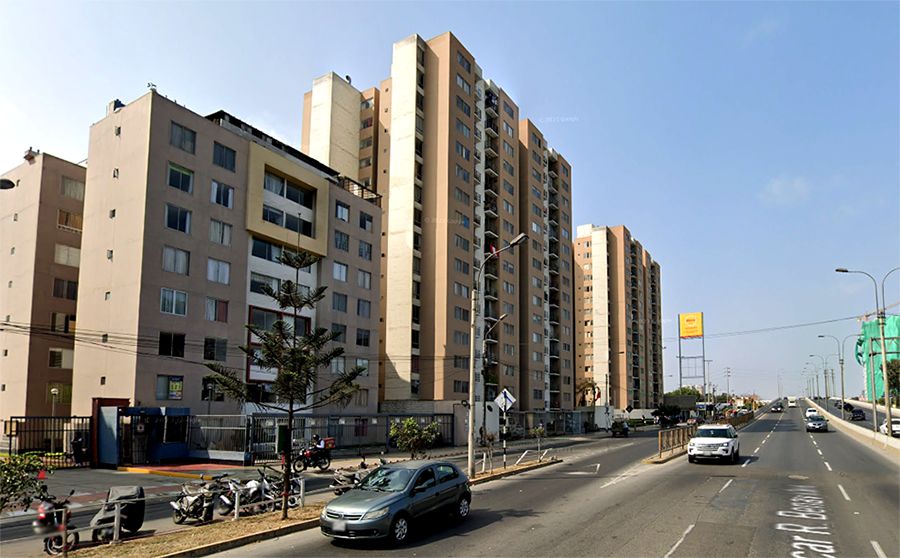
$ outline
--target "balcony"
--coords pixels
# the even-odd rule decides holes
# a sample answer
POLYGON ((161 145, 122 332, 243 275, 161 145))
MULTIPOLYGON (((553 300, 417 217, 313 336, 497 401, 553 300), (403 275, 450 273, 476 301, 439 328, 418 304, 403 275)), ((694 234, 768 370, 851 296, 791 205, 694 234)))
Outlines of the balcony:
POLYGON ((559 311, 555 311, 551 310, 550 313, 549 319, 549 323, 552 325, 559 325, 559 315, 560 315, 559 311))
POLYGON ((499 137, 499 131, 497 122, 496 118, 492 118, 487 120, 485 126, 485 133, 490 136, 495 138, 499 137))
POLYGON ((497 178, 499 174, 496 166, 490 163, 485 163, 485 175, 490 177, 497 178))
POLYGON ((498 117, 499 103, 497 95, 488 90, 485 96, 485 112, 489 115, 494 118, 498 117))
POLYGON ((551 195, 553 196, 549 196, 549 207, 553 209, 559 209, 559 196, 555 195, 551 195))
POLYGON ((484 208, 485 214, 491 215, 494 217, 498 217, 497 204, 485 201, 484 208))
POLYGON ((559 274, 559 264, 557 260, 554 260, 550 262, 549 267, 550 274, 559 274))
POLYGON ((558 178, 558 174, 551 168, 549 170, 549 174, 553 179, 557 179, 558 178))
POLYGON ((498 291, 495 289, 485 289, 484 294, 485 299, 490 300, 497 301, 498 299, 498 291))
POLYGON ((496 151, 497 145, 493 140, 487 140, 485 144, 484 150, 486 155, 493 158, 498 156, 498 152, 496 151))
POLYGON ((491 264, 489 264, 484 267, 484 276, 487 278, 498 279, 498 266, 491 264))
MULTIPOLYGON (((485 184, 485 193, 491 195, 495 198, 499 194, 497 186, 497 182, 494 178, 493 180, 488 180, 485 184)), ((494 173, 494 177, 496 178, 496 173, 494 173)))

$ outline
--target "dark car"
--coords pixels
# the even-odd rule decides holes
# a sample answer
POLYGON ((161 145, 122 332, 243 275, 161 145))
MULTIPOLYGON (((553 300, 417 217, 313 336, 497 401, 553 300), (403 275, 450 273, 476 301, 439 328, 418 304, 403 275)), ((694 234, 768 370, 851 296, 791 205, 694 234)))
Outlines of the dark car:
POLYGON ((771 412, 778 413, 782 413, 784 409, 782 405, 778 404, 771 408, 771 412))
POLYGON ((854 421, 862 421, 866 420, 865 412, 861 409, 856 408, 852 408, 851 413, 849 420, 854 421))
POLYGON ((612 422, 611 429, 611 437, 621 436, 628 437, 630 428, 629 427, 628 422, 622 419, 617 419, 612 422))
POLYGON ((844 411, 848 411, 849 412, 854 410, 854 408, 851 404, 844 402, 843 407, 844 411))
POLYGON ((400 544, 407 539, 415 521, 423 516, 439 512, 450 512, 455 519, 460 520, 467 518, 470 509, 471 495, 467 476, 452 463, 440 461, 409 461, 382 466, 367 476, 359 485, 328 503, 320 516, 321 533, 329 537, 347 539, 364 539, 387 538, 393 543, 400 544))

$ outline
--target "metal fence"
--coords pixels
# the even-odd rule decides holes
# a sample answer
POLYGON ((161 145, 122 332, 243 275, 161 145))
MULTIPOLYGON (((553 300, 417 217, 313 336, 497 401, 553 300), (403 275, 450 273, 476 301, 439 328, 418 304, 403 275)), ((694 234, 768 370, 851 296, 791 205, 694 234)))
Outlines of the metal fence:
POLYGON ((532 429, 543 426, 546 436, 581 434, 585 432, 586 423, 593 424, 593 413, 578 411, 518 411, 507 413, 508 430, 512 438, 529 436, 532 429))
POLYGON ((686 446, 697 430, 697 425, 687 425, 689 426, 677 427, 658 431, 658 455, 661 456, 663 452, 686 446))
POLYGON ((30 453, 38 454, 46 464, 53 468, 90 467, 91 444, 91 417, 81 417, 73 416, 61 417, 31 416, 29 417, 12 417, 4 422, 4 435, 9 453, 19 455, 30 453))

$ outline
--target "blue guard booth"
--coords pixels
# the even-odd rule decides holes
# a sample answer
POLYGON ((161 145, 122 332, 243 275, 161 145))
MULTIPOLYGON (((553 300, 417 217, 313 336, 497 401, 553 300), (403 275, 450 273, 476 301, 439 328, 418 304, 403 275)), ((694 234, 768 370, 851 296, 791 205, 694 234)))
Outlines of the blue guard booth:
POLYGON ((190 419, 190 409, 171 407, 101 407, 98 437, 100 466, 143 465, 182 461, 188 459, 188 427, 190 419))

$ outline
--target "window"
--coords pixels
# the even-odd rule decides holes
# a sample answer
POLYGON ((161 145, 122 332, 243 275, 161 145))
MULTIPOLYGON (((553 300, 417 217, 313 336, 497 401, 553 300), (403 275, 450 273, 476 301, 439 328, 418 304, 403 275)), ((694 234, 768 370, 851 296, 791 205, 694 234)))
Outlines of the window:
POLYGON ((209 241, 226 246, 231 246, 232 225, 213 219, 210 220, 209 241))
POLYGON ((284 212, 279 209, 267 205, 263 205, 262 214, 262 218, 266 221, 282 227, 284 226, 284 212))
POLYGON ((281 253, 282 251, 281 247, 267 242, 265 241, 254 238, 251 252, 253 256, 259 257, 274 262, 280 262, 281 253))
POLYGON ((370 346, 370 330, 358 328, 356 338, 356 346, 363 346, 367 347, 370 346))
POLYGON ((216 142, 214 143, 213 164, 231 171, 235 171, 235 163, 236 153, 234 150, 216 142))
POLYGON ((471 116, 471 109, 469 104, 464 100, 458 96, 456 98, 456 104, 459 109, 467 116, 471 116))
POLYGON ((182 291, 175 290, 167 288, 161 288, 160 311, 164 313, 182 316, 186 316, 187 302, 187 293, 182 291))
POLYGON ((456 142, 456 153, 461 157, 467 161, 471 160, 470 159, 470 150, 462 144, 460 142, 456 142))
POLYGON ((535 400, 539 400, 543 399, 543 390, 539 389, 533 389, 533 397, 535 400))
POLYGON ((359 168, 367 168, 372 166, 372 157, 365 157, 359 160, 359 168))
POLYGON ((456 74, 456 82, 459 87, 467 94, 471 94, 471 86, 460 74, 456 74))
POLYGON ((185 275, 189 275, 190 255, 188 251, 183 250, 169 246, 164 246, 163 251, 163 270, 169 272, 185 275))
POLYGON ((453 356, 453 366, 457 368, 464 369, 469 369, 469 360, 468 356, 453 356))
POLYGON ((515 310, 514 309, 514 304, 506 302, 504 302, 502 306, 503 310, 503 313, 510 314, 514 314, 515 310))
POLYGON ((469 297, 470 292, 470 288, 457 282, 454 282, 454 294, 467 298, 469 297))
POLYGON ((470 221, 469 217, 465 215, 458 211, 455 212, 456 218, 456 223, 460 224, 464 228, 468 229, 470 226, 470 221))
POLYGON ((370 261, 372 260, 372 244, 365 241, 360 240, 359 243, 358 253, 359 257, 365 260, 370 261))
POLYGON ((543 196, 541 196, 541 191, 536 187, 535 186, 531 186, 531 194, 539 199, 543 196))
POLYGON ((257 308, 251 308, 250 313, 250 324, 259 330, 270 331, 273 327, 275 322, 279 320, 280 316, 277 312, 259 309, 257 308))
POLYGON ((470 197, 467 193, 460 189, 461 188, 456 187, 454 196, 456 200, 468 206, 470 203, 470 197))
POLYGON ((228 301, 208 297, 206 298, 205 315, 206 320, 227 323, 228 319, 228 301))
POLYGON ((337 375, 345 373, 345 356, 339 356, 334 358, 331 362, 331 373, 337 375))
POLYGON ((457 56, 458 62, 467 72, 471 73, 471 63, 464 55, 457 51, 457 56))
POLYGON ((349 246, 350 238, 348 234, 340 231, 335 230, 334 237, 334 242, 335 248, 343 251, 348 252, 349 250, 349 246))
POLYGON ((507 161, 503 160, 503 167, 507 173, 513 176, 515 175, 515 170, 513 166, 507 161))
POLYGON ((371 273, 363 270, 358 270, 357 275, 357 286, 365 289, 370 290, 371 288, 371 273))
POLYGON ((374 118, 373 117, 369 117, 361 121, 360 125, 360 129, 366 129, 372 127, 374 122, 374 118))
POLYGON ((371 135, 370 137, 364 138, 359 142, 359 148, 360 150, 372 147, 373 143, 373 138, 371 135))
POLYGON ((227 285, 230 281, 230 263, 212 258, 208 258, 207 275, 207 280, 227 285))
POLYGON ((505 140, 503 140, 503 149, 506 153, 508 155, 512 157, 516 156, 515 155, 515 151, 514 147, 505 140))
POLYGON ((183 376, 157 375, 156 392, 156 400, 181 400, 183 397, 183 376))
POLYGON ((184 358, 185 338, 185 334, 166 332, 159 332, 158 355, 184 358))
POLYGON ((469 240, 466 239, 457 234, 454 239, 456 247, 468 252, 469 250, 469 240))
POLYGON ((515 186, 505 179, 503 179, 503 186, 504 188, 509 194, 514 195, 515 191, 515 186))
POLYGON ((460 345, 468 345, 470 337, 468 332, 454 331, 453 336, 453 343, 460 345))
POLYGON ((56 244, 55 247, 54 261, 58 264, 79 268, 80 262, 80 250, 79 248, 62 244, 56 244))
POLYGON ((532 342, 535 343, 542 343, 543 341, 542 335, 539 333, 533 332, 532 335, 532 342))
POLYGON ((312 222, 306 220, 290 213, 285 216, 285 222, 284 227, 292 231, 297 232, 305 236, 312 238, 314 235, 312 222))
POLYGON ((373 216, 364 212, 360 212, 359 217, 359 224, 360 228, 365 230, 369 232, 373 232, 373 216))
POLYGON ((193 171, 184 168, 169 162, 168 169, 168 185, 187 193, 192 193, 193 179, 193 171))
POLYGON ((456 121, 456 127, 457 131, 465 138, 469 138, 471 133, 471 129, 464 123, 458 119, 456 121))
POLYGON ((203 356, 204 360, 225 362, 227 355, 227 339, 206 337, 204 340, 204 352, 203 356))
POLYGON ((513 214, 515 213, 514 206, 507 200, 503 200, 503 204, 504 208, 507 213, 513 214))
POLYGON ((345 204, 341 202, 336 202, 335 207, 335 217, 340 220, 345 222, 349 222, 350 209, 349 205, 345 204))
POLYGON ((533 168, 531 170, 532 178, 539 182, 541 181, 541 173, 537 170, 533 168))
POLYGON ((504 280, 503 283, 503 290, 508 294, 514 294, 515 292, 515 285, 509 282, 504 280))
POLYGON ((455 170, 456 176, 462 180, 468 183, 470 179, 470 175, 469 171, 457 164, 455 170))
POLYGON ((71 300, 77 300, 77 292, 78 282, 74 281, 55 278, 53 286, 53 296, 57 298, 63 298, 71 300))
POLYGON ((284 196, 285 180, 281 177, 267 172, 264 176, 264 189, 280 196, 284 196))
POLYGON ((539 234, 541 234, 542 233, 542 229, 539 223, 535 222, 532 222, 532 227, 531 225, 532 232, 539 234))
POLYGON ((515 112, 513 108, 505 101, 503 103, 503 109, 511 118, 515 119, 515 112))
POLYGON ((453 391, 459 393, 467 393, 469 389, 469 382, 461 380, 453 380, 453 391))
POLYGON ((463 321, 468 322, 470 318, 470 312, 468 309, 457 306, 454 309, 454 318, 463 321))
POLYGON ((165 214, 166 226, 168 228, 190 234, 191 216, 191 211, 171 204, 166 204, 165 214))
POLYGON ((347 265, 339 262, 333 262, 333 279, 344 282, 347 282, 348 267, 347 265))
POLYGON ((210 202, 229 208, 233 208, 234 188, 225 184, 212 180, 210 202))
POLYGON ((81 232, 83 227, 83 215, 62 210, 58 210, 58 214, 57 225, 59 229, 66 230, 73 232, 81 232))
POLYGON ((456 271, 467 275, 469 274, 469 264, 457 258, 456 257, 454 264, 456 271))
POLYGON ((346 333, 347 329, 345 325, 341 324, 332 323, 331 331, 334 336, 333 341, 342 343, 346 343, 346 333))
POLYGON ((536 216, 540 217, 544 214, 542 208, 535 204, 532 204, 532 213, 536 216))
POLYGON ((84 190, 85 186, 84 183, 68 177, 63 176, 62 178, 60 191, 61 195, 80 201, 83 201, 84 197, 84 190))
POLYGON ((55 312, 51 314, 51 331, 66 333, 74 332, 75 328, 76 319, 75 315, 55 312))
POLYGON ((189 153, 194 154, 195 152, 196 138, 196 132, 174 122, 171 122, 170 135, 170 143, 171 145, 189 153))
POLYGON ((371 315, 371 302, 367 300, 359 299, 357 301, 357 315, 364 318, 369 318, 371 315))
POLYGON ((74 351, 70 349, 52 348, 49 351, 48 367, 53 368, 72 369, 74 351))
POLYGON ((272 290, 276 292, 280 290, 280 279, 256 273, 251 273, 250 282, 250 291, 259 294, 267 294, 264 292, 264 288, 267 284, 272 290))
POLYGON ((513 128, 505 121, 503 121, 503 128, 506 134, 512 138, 516 137, 515 136, 515 133, 513 128))
POLYGON ((333 299, 332 310, 342 312, 347 312, 347 295, 333 292, 333 299))

